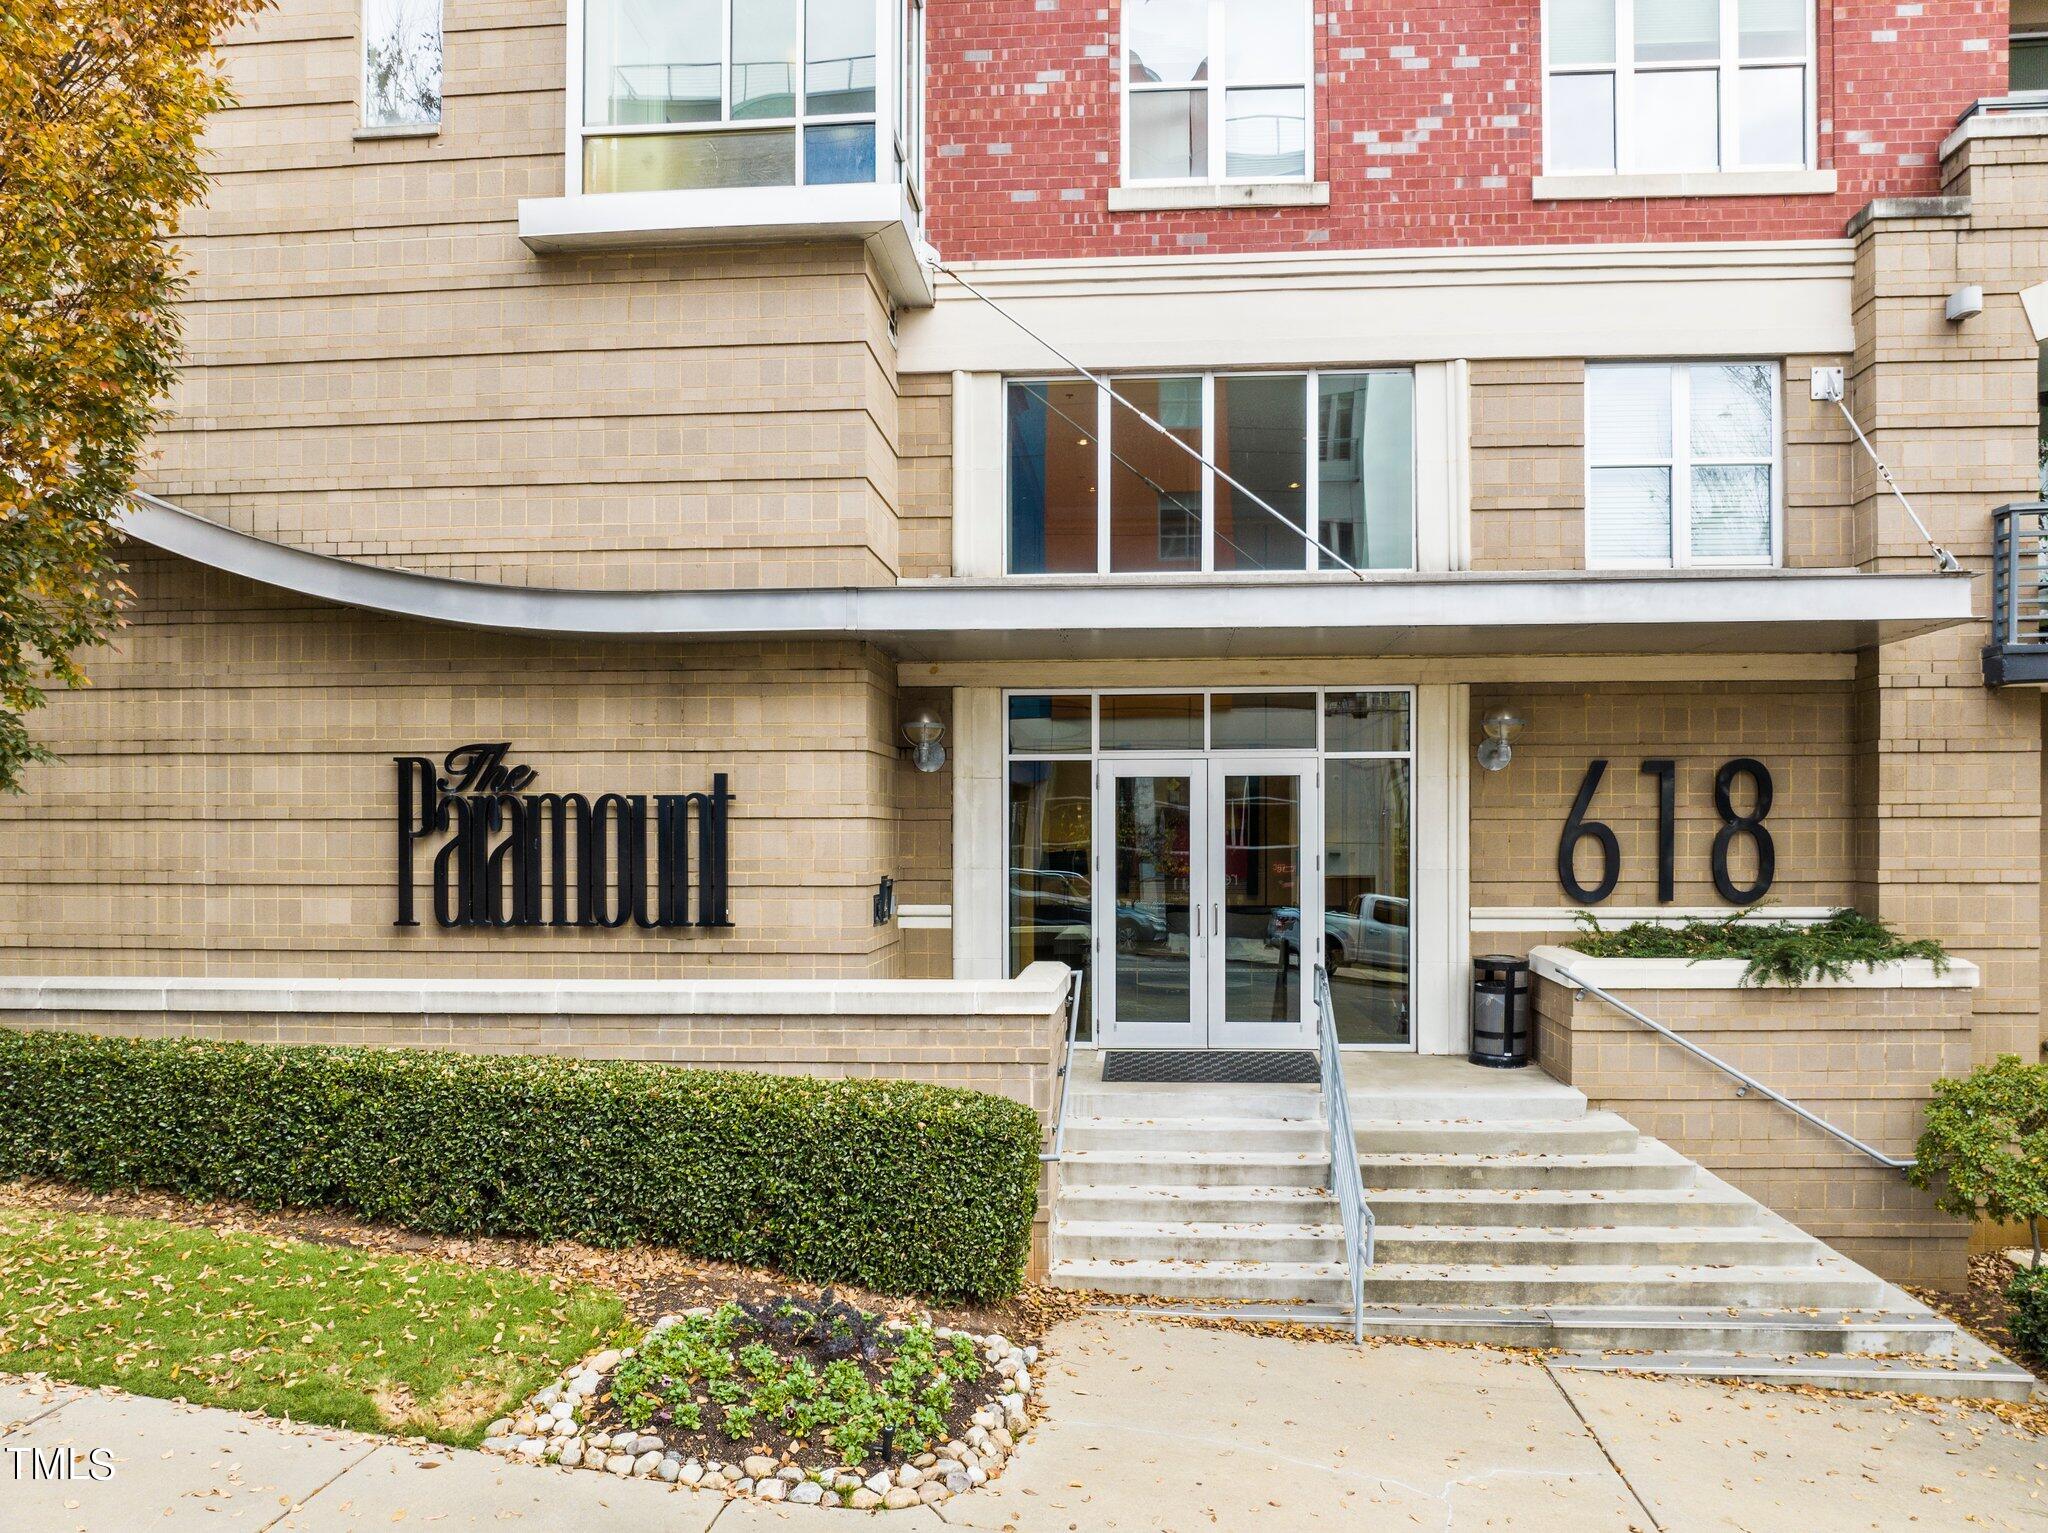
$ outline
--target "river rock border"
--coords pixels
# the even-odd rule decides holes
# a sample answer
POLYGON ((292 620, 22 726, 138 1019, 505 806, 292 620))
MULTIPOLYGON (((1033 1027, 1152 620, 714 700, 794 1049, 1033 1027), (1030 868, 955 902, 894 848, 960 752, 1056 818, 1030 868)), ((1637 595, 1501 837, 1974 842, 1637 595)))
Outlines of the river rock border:
MULTIPOLYGON (((964 1435, 896 1466, 866 1475, 837 1465, 803 1465, 757 1454, 733 1462, 684 1456, 655 1432, 587 1430, 585 1407, 634 1349, 607 1349, 589 1357, 534 1394, 518 1412, 490 1423, 481 1450, 526 1462, 660 1481, 672 1486, 772 1502, 866 1510, 895 1509, 938 1504, 999 1477, 1018 1442, 1029 1429, 1038 1348, 1015 1344, 998 1334, 983 1335, 935 1325, 938 1340, 967 1335, 1006 1386, 997 1400, 975 1411, 964 1435)), ((680 1322, 684 1315, 666 1315, 648 1329, 651 1336, 680 1322)), ((692 1317, 712 1313, 706 1307, 684 1312, 692 1317)))

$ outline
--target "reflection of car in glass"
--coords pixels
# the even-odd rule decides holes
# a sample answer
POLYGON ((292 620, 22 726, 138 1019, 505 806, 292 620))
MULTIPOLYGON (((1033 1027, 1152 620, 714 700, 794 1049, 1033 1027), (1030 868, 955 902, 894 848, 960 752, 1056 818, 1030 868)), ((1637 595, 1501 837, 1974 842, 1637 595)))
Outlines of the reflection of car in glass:
MULTIPOLYGON (((1404 970, 1408 962, 1409 902, 1405 897, 1370 894, 1359 897, 1350 908, 1326 909, 1324 916, 1324 963, 1331 971, 1348 962, 1404 970)), ((1298 908, 1284 906, 1275 910, 1268 924, 1267 943, 1293 952, 1300 946, 1300 916, 1298 908)))
MULTIPOLYGON (((1057 948, 1087 947, 1091 918, 1091 885, 1087 875, 1063 870, 1015 868, 1011 869, 1012 921, 1014 931, 1036 929, 1057 948)), ((1164 911, 1157 906, 1119 901, 1115 908, 1115 941, 1121 950, 1165 946, 1169 939, 1169 927, 1164 911)))

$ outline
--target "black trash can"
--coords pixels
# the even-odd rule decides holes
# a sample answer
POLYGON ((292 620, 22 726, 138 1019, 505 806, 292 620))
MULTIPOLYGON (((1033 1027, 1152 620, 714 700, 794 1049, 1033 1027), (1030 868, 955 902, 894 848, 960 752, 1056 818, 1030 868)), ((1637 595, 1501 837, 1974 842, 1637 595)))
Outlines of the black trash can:
POLYGON ((1527 1066, 1535 1055, 1535 1040, 1530 968, 1526 959, 1491 954, 1474 959, 1470 1062, 1499 1069, 1527 1066))

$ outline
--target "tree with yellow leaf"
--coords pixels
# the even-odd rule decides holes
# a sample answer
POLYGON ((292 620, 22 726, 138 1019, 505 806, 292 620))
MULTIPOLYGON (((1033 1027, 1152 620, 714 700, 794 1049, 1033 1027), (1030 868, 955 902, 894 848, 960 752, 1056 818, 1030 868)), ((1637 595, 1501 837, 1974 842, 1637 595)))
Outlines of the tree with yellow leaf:
POLYGON ((45 685, 84 686, 78 654, 113 633, 126 590, 119 578, 117 519, 174 376, 181 345, 175 303, 186 276, 173 236, 181 214, 206 187, 200 138, 208 115, 228 100, 215 40, 265 0, 8 0, 0 9, 0 789, 19 791, 24 765, 48 756, 30 735, 26 716, 45 703, 45 685))

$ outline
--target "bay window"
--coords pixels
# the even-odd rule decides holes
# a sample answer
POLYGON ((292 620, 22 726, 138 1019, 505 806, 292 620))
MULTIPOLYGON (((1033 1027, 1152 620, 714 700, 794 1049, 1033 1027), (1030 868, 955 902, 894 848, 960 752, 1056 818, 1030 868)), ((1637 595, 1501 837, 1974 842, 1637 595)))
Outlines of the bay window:
POLYGON ((1339 568, 1332 554, 1359 568, 1408 569, 1414 564, 1413 374, 1405 370, 1117 377, 1106 390, 1084 380, 1013 381, 1007 387, 1009 568, 1012 573, 1133 573, 1294 570, 1339 568))
POLYGON ((1309 125, 1313 74, 1308 0, 1124 0, 1124 183, 1305 180, 1312 173, 1309 125))
POLYGON ((922 0, 898 7, 887 0, 581 0, 571 27, 581 66, 572 63, 572 192, 595 193, 863 184, 899 179, 914 187, 920 103, 911 72, 921 68, 922 0))
POLYGON ((1780 454, 1779 365, 1768 361, 1589 365, 1586 379, 1587 567, 1772 566, 1779 561, 1780 454))
POLYGON ((1813 0, 1545 0, 1546 101, 1544 170, 1550 174, 1634 174, 1803 169, 1813 165, 1814 37, 1813 0))

